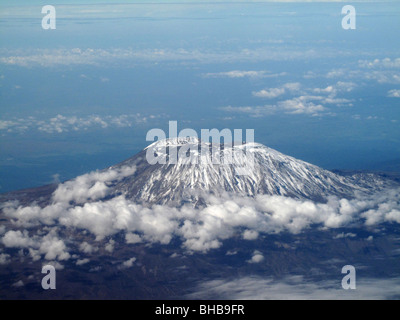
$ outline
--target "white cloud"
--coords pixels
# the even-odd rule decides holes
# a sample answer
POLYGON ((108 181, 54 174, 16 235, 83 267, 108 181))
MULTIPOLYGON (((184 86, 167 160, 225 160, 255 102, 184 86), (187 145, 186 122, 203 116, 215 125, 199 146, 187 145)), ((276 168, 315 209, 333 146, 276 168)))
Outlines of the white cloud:
POLYGON ((203 75, 204 77, 209 78, 242 78, 246 77, 251 78, 259 78, 268 76, 272 76, 266 71, 246 71, 234 70, 232 71, 225 72, 211 73, 207 73, 203 75))
POLYGON ((263 116, 275 114, 276 110, 277 112, 277 107, 272 105, 265 105, 263 106, 253 106, 235 107, 231 106, 221 107, 220 109, 227 112, 241 113, 248 114, 252 117, 263 117, 263 116))
POLYGON ((80 251, 87 254, 91 254, 98 251, 98 248, 93 246, 87 242, 86 241, 82 243, 81 243, 79 247, 80 251))
POLYGON ((284 94, 288 91, 290 92, 294 92, 299 91, 301 86, 300 83, 289 83, 277 88, 271 88, 265 89, 258 91, 252 93, 253 95, 254 96, 262 98, 275 98, 284 94))
POLYGON ((314 91, 314 92, 319 93, 326 93, 330 94, 335 92, 335 90, 333 86, 331 85, 323 89, 319 88, 315 88, 314 91))
POLYGON ((323 88, 303 88, 299 82, 283 84, 281 87, 265 89, 253 92, 253 96, 264 98, 276 98, 288 93, 292 94, 292 98, 279 101, 275 105, 253 106, 244 106, 236 107, 230 106, 219 108, 227 112, 244 113, 248 114, 252 117, 262 117, 274 114, 281 111, 287 114, 304 114, 312 116, 335 115, 325 105, 348 106, 352 106, 352 100, 336 97, 340 93, 352 91, 357 85, 352 82, 345 82, 339 81, 335 84, 331 84, 323 88), (293 97, 294 93, 301 94, 293 97))
POLYGON ((354 67, 350 69, 342 68, 338 69, 334 69, 327 73, 326 77, 331 79, 333 78, 337 78, 356 79, 356 81, 365 80, 372 80, 382 84, 386 83, 393 84, 400 84, 400 76, 399 72, 400 64, 400 58, 391 59, 389 58, 383 58, 385 59, 363 60, 358 60, 358 68, 354 67))
POLYGON ((396 68, 400 68, 400 58, 390 59, 392 58, 384 58, 384 59, 364 60, 359 60, 359 66, 363 68, 385 68, 389 69, 396 68))
POLYGON ((134 262, 137 260, 135 259, 137 258, 133 257, 131 258, 126 261, 125 261, 121 264, 121 268, 123 269, 127 268, 131 268, 134 264, 134 262))
POLYGON ((238 252, 235 250, 230 250, 226 252, 226 255, 229 256, 236 255, 238 252))
POLYGON ((86 174, 69 181, 63 183, 59 185, 53 194, 53 200, 58 203, 67 203, 71 201, 78 203, 83 203, 89 200, 94 200, 104 198, 108 193, 109 187, 108 189, 107 183, 120 180, 127 176, 131 175, 136 171, 136 167, 128 167, 126 166, 121 168, 111 169, 103 171, 97 171, 86 174))
POLYGON ((66 251, 66 246, 64 242, 64 241, 52 236, 53 235, 49 234, 44 237, 43 237, 39 248, 39 252, 43 254, 45 254, 45 259, 48 260, 53 260, 57 259, 61 261, 63 260, 67 260, 70 258, 70 254, 66 251))
POLYGON ((243 239, 248 240, 254 240, 258 238, 259 234, 257 231, 251 230, 245 230, 243 233, 243 239))
POLYGON ((344 92, 350 92, 354 90, 357 86, 358 85, 353 82, 347 81, 338 81, 335 86, 337 90, 344 92))
POLYGON ((310 59, 318 57, 333 55, 330 51, 321 50, 317 51, 313 49, 303 50, 289 50, 269 46, 259 47, 254 49, 244 48, 240 50, 233 50, 229 51, 224 49, 213 51, 197 49, 189 50, 181 48, 152 48, 137 50, 129 48, 98 49, 92 48, 50 49, 20 50, 0 50, 0 64, 13 65, 24 67, 29 67, 38 66, 47 68, 51 67, 75 65, 91 65, 95 66, 112 65, 119 65, 123 64, 126 67, 132 67, 146 62, 150 63, 159 62, 178 62, 188 64, 188 63, 233 62, 281 61, 305 59, 310 59))
POLYGON ((388 92, 388 97, 399 98, 400 98, 400 90, 398 89, 394 89, 389 91, 388 92))
POLYGON ((70 254, 67 252, 67 248, 63 240, 59 239, 56 234, 54 230, 52 230, 47 234, 41 238, 38 234, 30 237, 28 231, 24 230, 23 232, 10 230, 3 236, 2 241, 5 247, 12 248, 30 248, 30 254, 34 260, 37 260, 37 256, 44 255, 45 260, 67 260, 70 258, 70 254))
POLYGON ((76 265, 79 265, 77 266, 86 264, 91 261, 87 258, 83 258, 85 259, 79 259, 76 261, 76 265))
POLYGON ((125 236, 126 243, 128 244, 132 244, 141 243, 142 241, 141 237, 139 235, 131 233, 127 233, 125 236))
POLYGON ((353 238, 357 236, 356 234, 352 233, 346 233, 346 235, 343 231, 342 233, 338 234, 333 238, 336 239, 349 238, 347 237, 353 238))
POLYGON ((386 84, 384 83, 393 84, 400 84, 400 75, 399 75, 397 70, 393 69, 389 69, 385 70, 379 70, 369 71, 364 73, 359 76, 367 80, 372 80, 376 81, 381 84, 386 84))
POLYGON ((398 298, 400 290, 400 278, 386 278, 382 279, 366 278, 357 279, 357 290, 343 290, 339 281, 335 280, 329 280, 313 282, 305 279, 301 276, 288 276, 281 280, 275 280, 271 278, 265 278, 253 276, 240 277, 242 278, 219 280, 213 280, 204 282, 200 284, 195 292, 186 297, 190 299, 211 299, 242 300, 337 300, 359 300, 374 299, 380 300, 398 298))
POLYGON ((107 244, 106 243, 105 250, 111 253, 114 251, 115 245, 115 241, 112 239, 111 238, 107 244))
POLYGON ((278 106, 283 109, 288 113, 295 114, 308 114, 315 115, 319 114, 319 113, 327 110, 324 106, 320 104, 316 104, 310 101, 308 96, 301 96, 296 98, 283 101, 278 103, 278 106))
POLYGON ((0 59, 0 63, 4 64, 21 66, 25 67, 38 66, 47 67, 59 65, 98 65, 107 60, 123 59, 124 55, 135 56, 134 52, 130 50, 118 49, 111 50, 95 49, 86 49, 75 48, 71 49, 55 49, 51 50, 47 49, 39 49, 31 51, 27 51, 22 53, 16 52, 11 55, 3 55, 0 59))
POLYGON ((275 98, 285 93, 285 89, 283 88, 271 88, 269 89, 264 89, 260 91, 254 92, 253 91, 253 96, 264 98, 275 98))
POLYGON ((347 72, 343 69, 334 69, 330 71, 326 74, 326 77, 330 79, 332 78, 336 78, 343 77, 346 73, 347 72))
POLYGON ((305 96, 310 100, 320 101, 325 104, 332 104, 341 105, 350 104, 351 100, 343 98, 339 98, 336 96, 340 93, 347 93, 353 91, 357 85, 353 82, 349 82, 338 81, 336 84, 330 85, 324 88, 315 88, 307 91, 311 91, 314 93, 321 94, 318 96, 305 96))
POLYGON ((10 230, 4 235, 2 239, 2 243, 7 247, 24 248, 34 245, 34 241, 29 237, 28 231, 24 230, 24 232, 10 230))
POLYGON ((264 256, 260 252, 256 250, 253 254, 250 260, 248 260, 248 263, 259 263, 263 261, 264 260, 264 256))
POLYGON ((145 116, 138 113, 136 114, 125 114, 117 116, 108 116, 91 115, 84 117, 58 115, 52 118, 44 120, 40 120, 34 117, 18 118, 7 120, 0 120, 0 130, 7 132, 23 132, 34 129, 44 133, 52 134, 57 133, 59 134, 69 132, 84 131, 90 129, 96 129, 119 128, 132 127, 133 125, 147 122, 149 118, 153 119, 157 116, 145 116))

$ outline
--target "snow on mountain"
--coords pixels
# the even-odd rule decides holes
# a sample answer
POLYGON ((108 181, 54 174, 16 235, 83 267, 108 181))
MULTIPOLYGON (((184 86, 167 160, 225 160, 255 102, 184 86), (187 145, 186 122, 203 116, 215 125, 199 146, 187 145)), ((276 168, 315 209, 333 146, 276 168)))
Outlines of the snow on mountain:
POLYGON ((298 198, 306 198, 321 201, 332 195, 348 198, 352 197, 358 192, 365 192, 375 189, 384 184, 382 180, 373 175, 356 175, 344 177, 308 163, 283 154, 273 149, 258 143, 252 143, 229 146, 203 142, 196 138, 174 138, 155 142, 133 157, 108 169, 115 170, 124 167, 136 166, 135 173, 113 183, 111 195, 123 194, 128 198, 142 203, 173 204, 182 204, 186 202, 202 204, 203 200, 202 194, 207 193, 218 195, 228 192, 243 196, 254 196, 258 194, 279 195, 298 198), (145 154, 152 155, 157 159, 159 163, 150 164, 145 154), (219 163, 215 163, 216 158, 211 155, 219 156, 219 163), (171 164, 175 158, 176 163, 171 164))

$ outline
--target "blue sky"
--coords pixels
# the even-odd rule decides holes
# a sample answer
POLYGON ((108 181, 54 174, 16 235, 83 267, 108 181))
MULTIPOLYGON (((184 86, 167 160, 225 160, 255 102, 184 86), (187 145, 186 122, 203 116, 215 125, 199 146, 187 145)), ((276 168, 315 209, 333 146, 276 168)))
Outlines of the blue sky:
POLYGON ((190 127, 198 131, 202 128, 255 128, 255 140, 285 153, 326 168, 396 170, 400 161, 400 45, 398 38, 400 7, 398 3, 374 3, 351 2, 357 10, 357 30, 342 30, 341 25, 343 3, 176 3, 128 4, 122 0, 118 5, 89 1, 84 6, 77 2, 53 1, 57 11, 57 30, 41 29, 41 9, 42 1, 1 2, 0 14, 0 192, 52 182, 56 173, 63 180, 93 169, 105 167, 128 157, 146 146, 145 133, 152 128, 167 128, 168 120, 177 120, 179 129, 190 127))

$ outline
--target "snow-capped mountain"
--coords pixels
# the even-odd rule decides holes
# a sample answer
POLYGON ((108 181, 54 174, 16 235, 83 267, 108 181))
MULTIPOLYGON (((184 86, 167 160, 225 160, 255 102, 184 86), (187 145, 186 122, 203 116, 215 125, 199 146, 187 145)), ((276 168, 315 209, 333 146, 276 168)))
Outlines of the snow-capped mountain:
POLYGON ((8 193, 0 195, 0 201, 18 200, 20 204, 26 205, 33 201, 41 206, 45 206, 55 201, 71 201, 77 204, 111 198, 122 195, 127 199, 146 205, 163 204, 178 206, 189 203, 199 206, 207 204, 208 195, 221 196, 229 192, 235 196, 278 195, 324 202, 330 196, 337 196, 343 198, 353 198, 359 193, 368 193, 399 184, 392 179, 373 173, 338 174, 284 154, 258 143, 249 143, 230 146, 204 142, 196 138, 175 138, 157 141, 129 159, 108 168, 81 176, 58 185, 51 185, 8 193), (148 156, 156 157, 158 163, 152 163, 148 156), (219 159, 219 163, 215 163, 215 159, 219 159))
POLYGON ((356 175, 345 177, 308 163, 283 154, 275 150, 258 143, 254 143, 235 145, 229 147, 203 142, 195 138, 175 138, 155 142, 133 157, 108 169, 116 169, 128 166, 136 166, 135 174, 128 176, 113 184, 111 195, 123 194, 128 198, 145 203, 156 203, 163 204, 167 203, 178 204, 186 202, 203 203, 203 194, 210 193, 218 196, 225 192, 231 192, 239 195, 252 196, 259 194, 279 195, 300 198, 306 198, 323 201, 327 196, 333 195, 350 198, 357 192, 366 192, 370 189, 374 189, 383 184, 382 180, 373 175, 356 175), (146 154, 154 155, 161 163, 149 164, 146 154), (220 163, 214 164, 211 156, 213 151, 220 156, 220 163), (175 165, 170 163, 174 154, 180 154, 176 159, 175 165))

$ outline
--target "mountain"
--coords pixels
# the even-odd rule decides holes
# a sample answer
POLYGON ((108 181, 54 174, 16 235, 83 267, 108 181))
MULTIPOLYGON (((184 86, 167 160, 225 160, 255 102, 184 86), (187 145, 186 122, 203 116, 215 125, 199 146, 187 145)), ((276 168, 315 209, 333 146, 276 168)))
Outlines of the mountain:
POLYGON ((350 198, 357 192, 368 192, 384 185, 383 180, 372 174, 359 174, 344 177, 306 162, 291 157, 258 143, 243 144, 226 147, 219 145, 203 142, 194 138, 175 138, 155 142, 133 157, 109 169, 115 169, 127 166, 136 166, 136 172, 112 185, 112 195, 123 194, 129 198, 139 202, 164 204, 169 203, 177 204, 184 202, 203 203, 202 194, 210 193, 216 195, 220 195, 224 192, 229 192, 243 196, 254 196, 258 194, 279 195, 297 198, 304 198, 321 201, 332 195, 341 197, 350 198), (146 158, 147 152, 157 155, 158 159, 165 159, 164 164, 157 163, 150 166, 146 158), (169 154, 182 152, 185 157, 178 157, 176 164, 168 164, 169 154), (220 164, 214 164, 210 155, 214 151, 220 158, 220 164), (188 160, 189 153, 197 163, 188 160), (233 159, 228 162, 224 164, 224 159, 233 159), (202 155, 201 150, 207 151, 202 155))
MULTIPOLYGON (((165 204, 180 206, 186 203, 192 203, 197 206, 206 204, 206 195, 220 196, 225 193, 231 193, 238 196, 277 195, 323 202, 330 196, 337 196, 343 198, 353 198, 355 194, 374 192, 395 183, 392 179, 371 173, 340 174, 332 172, 282 153, 258 143, 251 143, 229 146, 204 142, 196 138, 172 138, 155 142, 134 156, 118 164, 97 172, 101 175, 112 176, 104 180, 107 186, 107 192, 103 197, 110 198, 121 195, 133 201, 147 205, 158 204, 165 204), (156 156, 160 163, 149 164, 147 154, 156 156), (219 156, 219 163, 213 163, 213 154, 219 156), (174 154, 178 155, 175 164, 170 163, 174 154)), ((50 185, 38 188, 30 189, 0 195, 0 201, 16 199, 22 204, 28 204, 33 198, 38 204, 47 205, 52 201, 52 195, 58 185, 50 185)), ((92 185, 98 182, 94 176, 92 185)), ((81 179, 79 177, 69 181, 81 179)))

